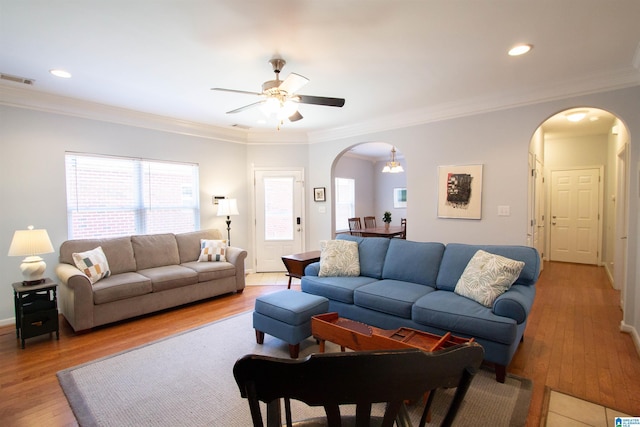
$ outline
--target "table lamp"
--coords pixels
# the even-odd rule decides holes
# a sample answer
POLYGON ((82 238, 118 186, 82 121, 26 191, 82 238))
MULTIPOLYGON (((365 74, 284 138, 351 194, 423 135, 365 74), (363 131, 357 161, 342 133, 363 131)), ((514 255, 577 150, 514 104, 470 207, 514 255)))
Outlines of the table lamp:
POLYGON ((227 245, 230 246, 230 226, 231 222, 230 217, 232 215, 239 215, 236 199, 218 199, 218 207, 217 216, 226 216, 227 218, 226 220, 228 235, 227 245))
POLYGON ((27 230, 19 230, 15 231, 9 250, 8 256, 26 256, 20 266, 24 280, 24 284, 32 285, 44 282, 43 278, 46 268, 46 264, 42 258, 37 255, 55 252, 47 232, 45 229, 35 229, 30 225, 27 230))

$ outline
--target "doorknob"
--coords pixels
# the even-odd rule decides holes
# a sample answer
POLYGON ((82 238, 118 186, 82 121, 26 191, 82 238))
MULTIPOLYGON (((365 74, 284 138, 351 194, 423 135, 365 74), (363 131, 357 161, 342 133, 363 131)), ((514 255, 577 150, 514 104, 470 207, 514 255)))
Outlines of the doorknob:
POLYGON ((556 225, 556 222, 553 222, 550 224, 555 225, 556 225))

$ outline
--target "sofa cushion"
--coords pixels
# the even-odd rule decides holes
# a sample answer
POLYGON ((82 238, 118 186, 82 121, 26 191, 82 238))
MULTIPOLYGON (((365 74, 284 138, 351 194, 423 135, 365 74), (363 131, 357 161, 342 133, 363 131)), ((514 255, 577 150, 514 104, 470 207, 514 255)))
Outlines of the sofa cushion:
POLYGON ((480 338, 508 345, 512 344, 516 337, 517 329, 516 321, 510 318, 494 315, 491 310, 469 299, 448 291, 437 290, 426 295, 417 300, 412 309, 412 318, 415 322, 448 331, 455 335, 462 335, 470 337, 480 338))
POLYGON ((93 302, 97 305, 130 298, 141 295, 147 294, 152 292, 152 287, 150 279, 135 272, 128 272, 110 276, 100 281, 93 285, 93 302))
POLYGON ((301 290, 308 293, 325 297, 329 299, 350 304, 354 303, 353 291, 359 287, 377 280, 366 276, 348 277, 330 277, 304 276, 301 280, 301 290))
POLYGON ((76 267, 80 270, 88 277, 91 284, 95 283, 101 279, 110 276, 111 272, 109 266, 108 261, 101 247, 99 246, 96 248, 88 251, 77 253, 73 253, 72 255, 76 267))
POLYGON ((156 234, 154 235, 143 235, 131 236, 131 240, 138 271, 157 267, 180 264, 178 248, 175 236, 172 234, 156 234))
POLYGON ((435 288, 436 280, 441 261, 445 247, 442 243, 428 242, 417 242, 401 239, 390 239, 389 247, 385 259, 383 271, 383 278, 416 283, 431 286, 435 288))
POLYGON ((408 319, 411 318, 412 305, 421 297, 436 290, 434 288, 427 286, 409 282, 404 282, 393 280, 382 280, 362 286, 354 290, 354 304, 358 306, 408 319))
POLYGON ((201 239, 214 240, 222 240, 223 238, 219 230, 215 229, 207 229, 198 231, 176 234, 175 237, 178 247, 180 260, 180 264, 198 260, 201 250, 200 244, 201 239))
POLYGON ((201 250, 200 255, 198 259, 199 262, 225 262, 226 260, 227 240, 216 240, 202 239, 200 244, 201 250))
POLYGON ((192 269, 177 265, 165 265, 167 266, 156 267, 147 269, 139 270, 140 274, 151 279, 153 292, 159 292, 164 290, 171 289, 194 284, 198 282, 198 273, 192 269))
POLYGON ((384 262, 389 245, 391 239, 379 237, 370 237, 366 238, 358 236, 354 236, 347 234, 341 234, 336 237, 337 240, 343 240, 354 241, 358 243, 358 248, 360 264, 360 275, 374 278, 381 279, 384 262))
POLYGON ((538 278, 540 265, 539 256, 537 250, 531 247, 511 245, 472 245, 451 243, 446 246, 440 267, 436 283, 438 289, 454 291, 456 285, 468 263, 475 253, 479 250, 483 250, 487 252, 503 256, 511 259, 526 262, 517 280, 513 284, 529 286, 535 285, 538 278))
POLYGON ((320 242, 321 251, 319 277, 339 276, 360 276, 360 271, 358 245, 357 243, 343 240, 329 240, 320 242))
POLYGON ((198 282, 205 282, 222 278, 235 276, 236 272, 236 269, 234 265, 228 262, 206 262, 206 263, 194 261, 181 264, 182 266, 196 271, 198 282))
POLYGON ((99 246, 101 247, 109 263, 109 267, 112 274, 116 274, 136 271, 137 268, 130 237, 126 237, 95 239, 85 239, 69 240, 62 243, 60 247, 60 252, 59 261, 66 264, 75 265, 72 254, 83 252, 93 249, 99 246))
POLYGON ((508 290, 519 275, 524 265, 523 261, 517 261, 501 256, 478 250, 469 262, 458 282, 453 292, 471 299, 487 307, 492 307, 496 298, 508 290))

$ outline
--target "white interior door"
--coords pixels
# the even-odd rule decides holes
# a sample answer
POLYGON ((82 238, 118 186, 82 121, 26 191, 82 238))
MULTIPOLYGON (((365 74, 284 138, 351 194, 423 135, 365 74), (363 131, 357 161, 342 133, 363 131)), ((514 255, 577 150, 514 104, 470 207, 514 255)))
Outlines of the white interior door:
POLYGON ((598 244, 599 245, 600 168, 572 170, 556 170, 551 172, 551 207, 550 230, 550 260, 555 261, 571 262, 589 264, 598 264, 599 260, 598 244))
POLYGON ((299 170, 255 170, 256 239, 256 272, 263 272, 284 271, 285 267, 281 259, 283 255, 293 254, 302 252, 303 244, 303 205, 304 191, 303 172, 299 170))

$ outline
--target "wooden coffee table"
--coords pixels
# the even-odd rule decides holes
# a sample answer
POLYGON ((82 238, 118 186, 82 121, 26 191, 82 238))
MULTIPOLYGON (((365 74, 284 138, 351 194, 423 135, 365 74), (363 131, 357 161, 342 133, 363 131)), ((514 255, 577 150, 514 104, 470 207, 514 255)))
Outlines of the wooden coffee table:
POLYGON ((319 352, 323 353, 325 349, 325 342, 329 341, 341 346, 342 352, 346 348, 357 351, 402 349, 407 348, 418 348, 429 352, 468 342, 472 342, 474 338, 468 339, 454 336, 449 332, 442 336, 410 328, 401 327, 395 330, 387 330, 373 327, 363 323, 339 317, 338 313, 331 312, 314 316, 311 320, 312 334, 319 342, 320 347, 319 352))

